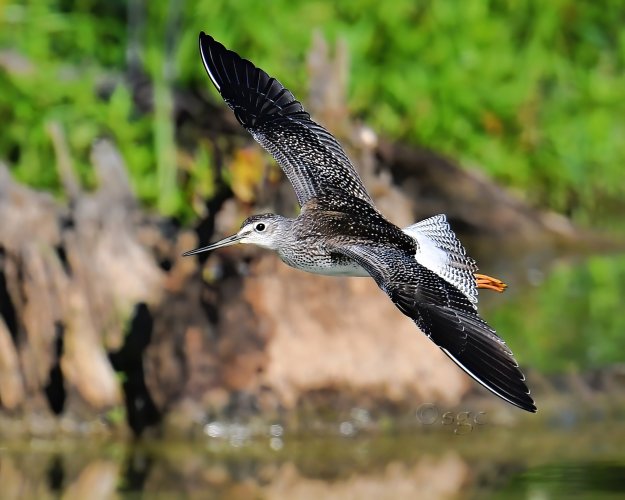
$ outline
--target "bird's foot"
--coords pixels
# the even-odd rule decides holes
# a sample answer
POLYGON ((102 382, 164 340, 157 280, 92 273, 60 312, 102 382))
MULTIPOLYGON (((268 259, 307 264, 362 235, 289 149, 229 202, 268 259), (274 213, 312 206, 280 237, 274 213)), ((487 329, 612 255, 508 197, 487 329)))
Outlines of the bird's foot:
POLYGON ((508 286, 507 284, 500 280, 496 278, 486 275, 475 273, 474 276, 475 276, 477 288, 488 289, 493 290, 499 292, 503 292, 508 286))

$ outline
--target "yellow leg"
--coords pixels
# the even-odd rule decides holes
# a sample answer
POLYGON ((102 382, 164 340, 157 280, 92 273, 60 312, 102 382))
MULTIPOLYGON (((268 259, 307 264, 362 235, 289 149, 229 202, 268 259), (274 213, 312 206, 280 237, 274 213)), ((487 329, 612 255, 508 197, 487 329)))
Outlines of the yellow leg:
POLYGON ((502 281, 496 278, 481 274, 475 273, 474 275, 476 279, 477 288, 490 289, 498 292, 502 292, 506 289, 508 285, 502 281))

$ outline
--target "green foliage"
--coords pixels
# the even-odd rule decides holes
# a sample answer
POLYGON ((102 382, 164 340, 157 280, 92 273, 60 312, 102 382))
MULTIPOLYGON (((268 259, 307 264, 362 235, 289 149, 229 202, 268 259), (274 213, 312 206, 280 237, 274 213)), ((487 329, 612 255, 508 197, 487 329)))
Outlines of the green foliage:
POLYGON ((116 427, 121 427, 127 420, 126 412, 125 408, 121 406, 117 406, 107 411, 105 415, 106 420, 112 425, 116 427))
POLYGON ((625 349, 625 316, 618 313, 622 305, 622 298, 625 293, 625 257, 594 257, 582 263, 558 265, 546 279, 531 290, 515 296, 503 307, 493 308, 487 312, 488 319, 508 341, 522 364, 533 366, 545 372, 559 372, 580 367, 597 367, 612 363, 622 362, 625 349))
POLYGON ((0 111, 8 124, 0 140, 0 156, 12 160, 19 178, 38 186, 55 186, 52 152, 44 125, 51 119, 61 120, 71 137, 72 150, 83 176, 88 179, 88 146, 96 136, 111 135, 121 147, 141 198, 166 213, 183 215, 189 204, 176 185, 176 152, 168 100, 172 85, 209 87, 197 56, 197 31, 205 30, 276 75, 300 97, 306 96, 307 74, 305 56, 310 47, 312 30, 318 29, 331 39, 346 38, 352 58, 349 103, 352 111, 382 133, 442 151, 468 166, 478 165, 498 180, 522 193, 531 203, 567 213, 590 225, 605 221, 606 207, 622 209, 625 190, 619 176, 625 156, 625 71, 625 10, 616 2, 557 0, 552 2, 495 0, 459 2, 401 0, 390 4, 371 0, 331 3, 320 0, 303 2, 240 0, 216 0, 193 2, 123 2, 36 0, 8 4, 0 11, 0 47, 16 51, 34 64, 34 71, 23 76, 0 72, 0 111), (127 25, 128 5, 145 5, 142 28, 137 30, 138 49, 159 96, 153 115, 143 116, 136 112, 120 73, 127 67, 126 52, 130 37, 127 25), (95 90, 106 78, 118 84, 110 100, 100 98, 95 90), (171 32, 175 42, 167 49, 171 32))

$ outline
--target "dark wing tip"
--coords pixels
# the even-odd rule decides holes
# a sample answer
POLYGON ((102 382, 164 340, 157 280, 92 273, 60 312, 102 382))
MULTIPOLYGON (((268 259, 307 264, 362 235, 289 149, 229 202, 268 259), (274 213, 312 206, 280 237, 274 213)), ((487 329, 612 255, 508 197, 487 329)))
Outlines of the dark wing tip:
POLYGON ((397 307, 405 314, 413 319, 419 327, 443 352, 476 381, 499 397, 512 404, 529 412, 536 412, 536 407, 525 382, 525 378, 507 345, 487 323, 478 316, 468 299, 457 289, 423 267, 419 273, 419 283, 413 283, 396 285, 387 292, 397 307))
POLYGON ((199 36, 199 48, 204 66, 212 82, 227 103, 233 110, 238 121, 246 128, 253 128, 275 117, 282 117, 295 115, 299 118, 309 118, 300 102, 296 100, 292 93, 278 81, 256 66, 202 31, 199 36))
POLYGON ((445 307, 426 307, 420 322, 416 322, 444 352, 448 356, 460 367, 476 381, 496 395, 508 402, 528 412, 535 413, 537 409, 525 382, 525 378, 509 348, 483 320, 474 314, 445 307))

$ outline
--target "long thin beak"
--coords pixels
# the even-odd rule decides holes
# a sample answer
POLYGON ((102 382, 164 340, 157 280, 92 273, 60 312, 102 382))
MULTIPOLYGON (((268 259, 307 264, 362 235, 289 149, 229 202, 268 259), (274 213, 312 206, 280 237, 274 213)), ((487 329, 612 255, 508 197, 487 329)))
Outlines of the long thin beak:
POLYGON ((237 243, 246 235, 238 234, 227 237, 219 241, 204 247, 199 248, 186 252, 181 255, 185 256, 189 256, 213 250, 219 248, 229 246, 237 243))

